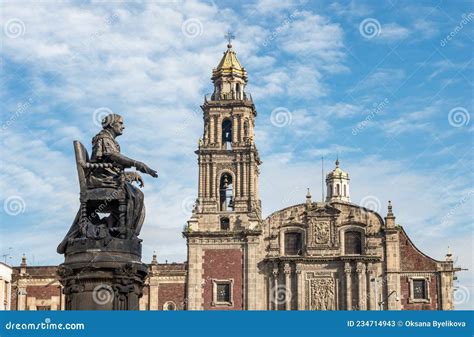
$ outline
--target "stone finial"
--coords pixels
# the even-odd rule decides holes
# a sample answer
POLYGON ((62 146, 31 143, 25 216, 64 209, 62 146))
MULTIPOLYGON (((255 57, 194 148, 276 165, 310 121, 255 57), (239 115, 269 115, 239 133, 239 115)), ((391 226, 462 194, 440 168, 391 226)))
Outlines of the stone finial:
POLYGON ((307 188, 306 201, 307 206, 310 206, 312 203, 312 197, 311 195, 310 190, 311 189, 307 188))
POLYGON ((448 252, 447 252, 445 260, 448 261, 452 261, 452 255, 451 250, 449 245, 448 248, 448 252))
POLYGON ((394 228, 395 226, 395 217, 392 210, 392 206, 391 201, 388 201, 388 208, 387 215, 385 218, 386 229, 387 228, 394 228))
POLYGON ((151 264, 153 265, 157 265, 158 264, 157 257, 156 253, 154 251, 154 255, 153 253, 151 264))
POLYGON ((27 259, 25 254, 23 254, 22 259, 21 265, 19 266, 23 267, 26 267, 27 265, 27 259))
POLYGON ((388 211, 387 216, 393 216, 392 205, 390 199, 388 202, 388 211))
POLYGON ((26 256, 27 255, 23 254, 22 259, 20 266, 20 274, 26 274, 27 260, 26 256))

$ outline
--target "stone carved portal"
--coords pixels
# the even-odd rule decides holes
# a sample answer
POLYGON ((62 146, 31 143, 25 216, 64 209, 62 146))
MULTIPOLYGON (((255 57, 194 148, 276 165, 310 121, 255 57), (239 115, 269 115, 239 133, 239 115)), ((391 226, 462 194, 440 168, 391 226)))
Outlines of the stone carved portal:
POLYGON ((333 278, 315 278, 310 280, 310 310, 336 310, 335 301, 335 283, 333 278))
POLYGON ((327 221, 319 221, 315 219, 310 219, 310 223, 312 230, 313 235, 312 236, 313 242, 317 244, 326 244, 329 242, 330 238, 330 223, 327 221))

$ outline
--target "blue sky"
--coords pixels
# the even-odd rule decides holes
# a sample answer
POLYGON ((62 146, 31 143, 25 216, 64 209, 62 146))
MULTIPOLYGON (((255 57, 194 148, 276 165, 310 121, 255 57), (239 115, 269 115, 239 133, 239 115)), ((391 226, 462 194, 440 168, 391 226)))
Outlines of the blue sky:
POLYGON ((474 22, 473 4, 466 1, 356 1, 258 1, 254 2, 160 1, 138 3, 72 2, 33 2, 3 1, 1 7, 1 142, 0 186, 1 190, 1 254, 9 254, 7 262, 17 265, 24 252, 32 265, 61 263, 62 258, 54 250, 71 224, 78 206, 78 188, 71 141, 77 139, 86 144, 99 129, 100 116, 110 111, 124 115, 126 132, 119 140, 123 152, 159 170, 160 180, 145 179, 147 218, 142 232, 145 262, 156 250, 159 261, 184 261, 187 249, 180 233, 197 194, 197 163, 194 151, 202 131, 200 108, 204 94, 212 91, 210 76, 226 48, 225 34, 229 29, 235 34, 234 49, 249 74, 248 92, 252 93, 257 109, 256 140, 262 159, 260 186, 264 215, 305 200, 306 188, 311 188, 313 199, 320 200, 321 182, 320 156, 325 156, 325 171, 330 170, 337 155, 351 178, 351 199, 355 203, 370 207, 385 215, 387 200, 392 200, 396 217, 418 247, 433 258, 442 259, 450 245, 457 264, 470 270, 459 274, 458 308, 473 308, 473 159, 473 32, 474 22))

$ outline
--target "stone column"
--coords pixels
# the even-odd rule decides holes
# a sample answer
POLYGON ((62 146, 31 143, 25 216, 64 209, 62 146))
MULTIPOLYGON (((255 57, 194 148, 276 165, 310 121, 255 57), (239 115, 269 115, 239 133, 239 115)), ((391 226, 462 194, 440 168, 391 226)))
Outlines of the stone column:
POLYGON ((211 114, 210 119, 209 137, 209 140, 210 144, 214 144, 215 142, 215 116, 212 116, 211 114))
POLYGON ((208 199, 209 198, 211 197, 210 188, 210 183, 211 179, 210 174, 210 166, 207 154, 205 157, 205 177, 206 175, 205 184, 205 195, 208 199))
POLYGON ((150 277, 149 282, 149 310, 158 310, 160 309, 158 305, 159 301, 159 286, 158 277, 154 275, 150 277))
POLYGON ((301 266, 297 264, 295 272, 296 274, 297 290, 296 288, 297 296, 297 309, 300 310, 304 310, 303 293, 304 289, 303 282, 301 266))
POLYGON ((243 186, 242 193, 243 197, 247 197, 248 195, 248 166, 247 161, 244 154, 243 165, 243 186))
POLYGON ((198 196, 200 203, 203 196, 203 170, 202 157, 200 156, 198 160, 199 160, 199 178, 198 195, 198 196))
POLYGON ((366 277, 365 270, 366 272, 366 267, 364 263, 359 262, 358 261, 356 270, 358 275, 358 302, 359 310, 366 310, 366 296, 365 287, 366 277))
POLYGON ((214 196, 214 173, 215 175, 213 168, 214 168, 214 164, 212 162, 212 157, 210 154, 208 157, 209 174, 209 178, 208 183, 209 189, 208 194, 210 198, 213 198, 214 196))
POLYGON ((367 293, 368 305, 368 310, 376 310, 375 306, 374 297, 376 301, 377 300, 375 297, 374 286, 377 286, 375 282, 376 278, 376 273, 374 272, 373 265, 372 263, 369 263, 367 267, 367 279, 368 289, 367 293), (371 280, 374 279, 374 281, 371 280))
POLYGON ((238 141, 237 132, 238 130, 237 115, 233 115, 232 118, 232 143, 237 143, 238 141))
POLYGON ((367 282, 366 280, 367 288, 367 310, 374 310, 374 301, 373 301, 375 296, 374 291, 374 282, 376 282, 371 280, 374 279, 375 281, 375 274, 374 272, 372 263, 368 263, 367 266, 367 274, 366 272, 367 278, 367 282))
POLYGON ((272 303, 272 299, 273 293, 272 295, 273 287, 273 275, 270 273, 269 272, 268 279, 268 287, 267 291, 268 301, 267 309, 269 310, 273 310, 272 303))
POLYGON ((216 141, 218 145, 219 143, 219 148, 222 147, 222 120, 217 115, 216 117, 217 128, 217 132, 216 137, 217 137, 216 141))
POLYGON ((289 265, 290 264, 285 264, 284 268, 285 280, 285 310, 291 310, 291 302, 292 298, 291 285, 291 269, 289 265))
POLYGON ((272 270, 273 280, 273 287, 271 291, 271 298, 270 298, 273 308, 273 310, 279 310, 278 305, 278 276, 279 272, 278 271, 278 267, 274 267, 273 272, 272 270))
POLYGON ((253 200, 255 195, 254 190, 254 166, 255 168, 254 161, 254 155, 251 151, 250 155, 249 170, 250 171, 249 174, 249 197, 253 198, 251 199, 253 200))
POLYGON ((240 144, 243 140, 242 138, 243 130, 242 119, 242 115, 239 114, 238 117, 238 141, 240 144))
POLYGON ((248 236, 247 249, 246 264, 247 268, 246 272, 247 294, 246 298, 247 300, 247 304, 246 306, 247 310, 257 310, 258 301, 257 294, 257 269, 258 271, 257 262, 257 258, 258 240, 256 237, 248 236))
POLYGON ((241 180, 242 180, 240 171, 241 167, 241 155, 239 154, 237 154, 236 159, 237 163, 236 164, 236 175, 235 190, 235 194, 236 198, 237 198, 241 196, 241 187, 240 189, 241 184, 241 180))
POLYGON ((346 261, 344 270, 345 274, 346 294, 346 310, 352 310, 352 283, 351 274, 352 270, 351 266, 349 262, 347 262, 346 261))

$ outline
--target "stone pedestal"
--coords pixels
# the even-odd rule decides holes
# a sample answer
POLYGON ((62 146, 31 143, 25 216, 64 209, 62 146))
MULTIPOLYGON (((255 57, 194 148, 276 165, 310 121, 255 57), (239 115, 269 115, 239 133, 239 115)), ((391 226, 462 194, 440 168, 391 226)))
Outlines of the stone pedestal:
POLYGON ((85 238, 72 239, 67 247, 65 254, 65 262, 61 264, 58 270, 60 281, 64 287, 65 301, 66 310, 139 310, 139 299, 142 295, 143 284, 147 273, 147 265, 141 262, 141 240, 135 237, 131 239, 112 238, 107 242, 85 238))

